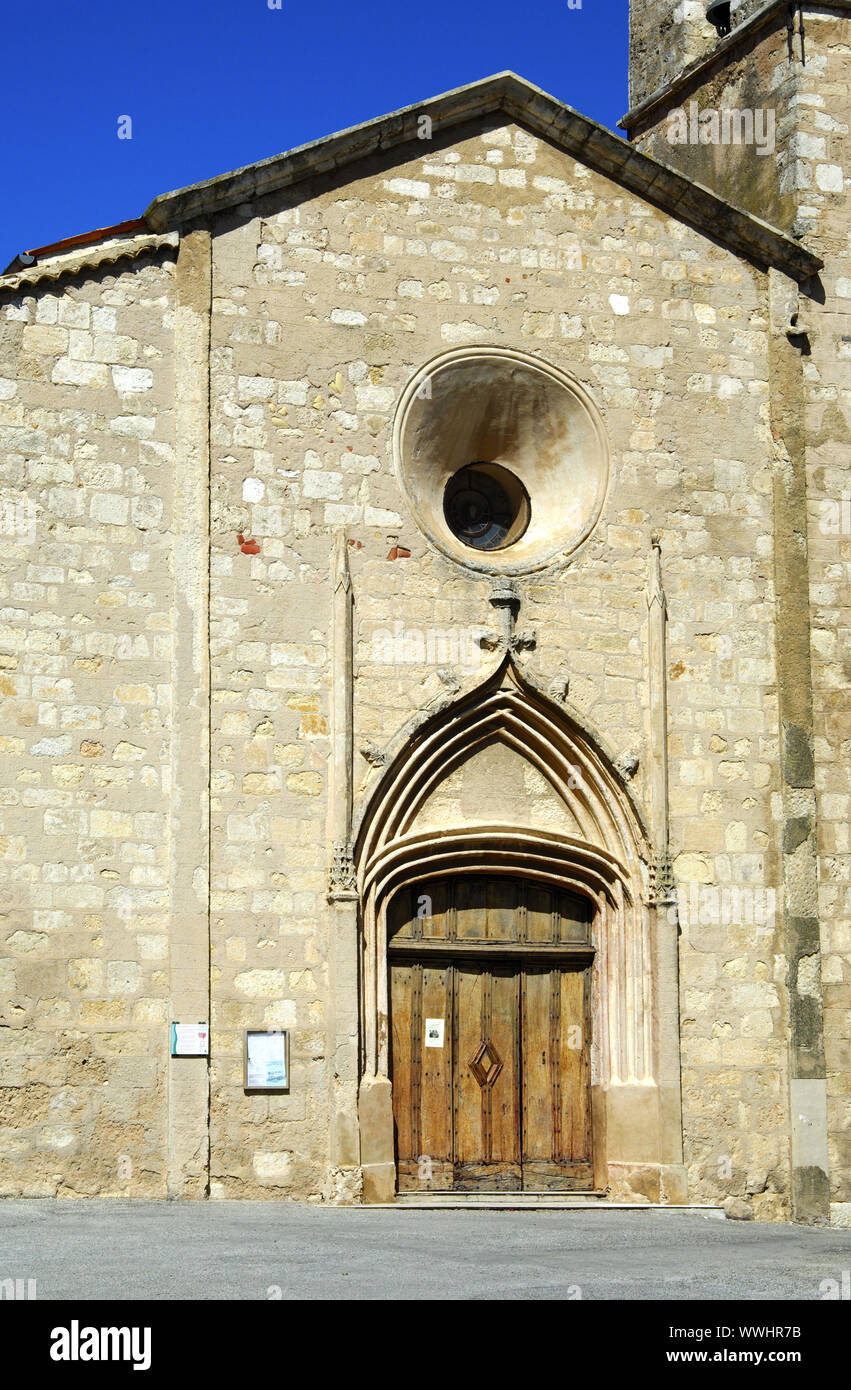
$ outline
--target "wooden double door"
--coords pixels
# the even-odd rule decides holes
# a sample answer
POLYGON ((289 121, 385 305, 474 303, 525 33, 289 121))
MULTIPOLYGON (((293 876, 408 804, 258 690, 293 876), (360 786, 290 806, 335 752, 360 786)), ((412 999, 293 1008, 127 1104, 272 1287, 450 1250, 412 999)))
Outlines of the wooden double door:
POLYGON ((393 900, 389 923, 391 1063, 399 1190, 587 1190, 593 1187, 590 1097, 590 921, 585 899, 523 879, 477 876, 431 881, 393 900))

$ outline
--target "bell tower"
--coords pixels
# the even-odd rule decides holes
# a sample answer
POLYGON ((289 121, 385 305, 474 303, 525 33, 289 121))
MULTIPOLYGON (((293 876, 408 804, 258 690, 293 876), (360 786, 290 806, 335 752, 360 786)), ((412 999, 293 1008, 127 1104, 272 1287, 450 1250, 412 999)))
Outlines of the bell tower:
POLYGON ((635 108, 677 78, 692 62, 709 56, 721 41, 761 7, 765 0, 630 0, 629 87, 630 108, 635 108))
POLYGON ((843 190, 841 139, 846 127, 827 114, 821 87, 829 60, 842 89, 848 78, 843 67, 848 20, 847 11, 832 18, 829 4, 762 4, 754 0, 630 0, 630 111, 620 121, 631 143, 662 162, 678 169, 731 202, 798 236, 812 233, 825 193, 843 190))
MULTIPOLYGON (((851 1209, 851 1189, 844 1175, 847 1153, 831 1131, 832 1118, 846 1103, 840 1047, 847 1047, 846 1023, 827 963, 838 920, 839 903, 823 890, 836 873, 826 816, 844 757, 829 714, 833 674, 815 639, 824 619, 815 599, 806 603, 808 588, 846 556, 809 517, 826 515, 847 474, 851 425, 847 402, 847 317, 851 294, 851 258, 848 247, 848 95, 851 90, 851 10, 846 0, 772 0, 630 0, 630 110, 620 122, 632 144, 718 194, 733 209, 746 210, 806 244, 824 263, 820 273, 797 285, 769 267, 765 282, 771 345, 767 386, 772 441, 769 456, 776 479, 774 497, 774 563, 778 586, 776 659, 780 741, 779 788, 785 822, 778 855, 777 900, 782 906, 786 976, 791 1209, 798 1222, 844 1224, 851 1209), (806 768, 795 764, 792 741, 805 750, 806 768), (812 984, 799 971, 804 957, 812 964, 812 984), (795 821, 795 851, 785 829, 795 821), (835 463, 845 472, 830 474, 825 465, 835 463)), ((718 344, 718 329, 697 329, 710 353, 718 344)), ((713 446, 708 435, 699 444, 708 454, 713 446)))

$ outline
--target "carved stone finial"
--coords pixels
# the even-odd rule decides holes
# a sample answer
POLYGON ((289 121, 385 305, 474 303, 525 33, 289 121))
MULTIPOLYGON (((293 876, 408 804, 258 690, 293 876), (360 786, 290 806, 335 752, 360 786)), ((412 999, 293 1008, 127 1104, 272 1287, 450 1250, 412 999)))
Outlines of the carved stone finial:
POLYGON ((661 556, 661 541, 659 533, 653 533, 651 540, 652 549, 649 563, 648 578, 645 593, 648 608, 652 608, 654 603, 658 603, 663 612, 666 613, 666 601, 662 581, 661 556))
POLYGON ((498 608, 503 607, 519 610, 520 604, 520 597, 516 586, 510 578, 501 578, 492 582, 489 600, 491 605, 498 608))
POLYGON ((335 593, 341 587, 346 591, 351 590, 351 576, 348 555, 348 544, 345 529, 341 528, 335 532, 332 553, 332 588, 335 593))

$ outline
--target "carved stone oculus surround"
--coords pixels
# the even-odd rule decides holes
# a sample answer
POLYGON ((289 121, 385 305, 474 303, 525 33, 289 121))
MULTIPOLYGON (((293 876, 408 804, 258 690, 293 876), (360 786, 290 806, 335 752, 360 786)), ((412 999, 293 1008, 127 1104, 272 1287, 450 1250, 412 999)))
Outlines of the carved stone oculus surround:
POLYGON ((518 351, 490 346, 460 348, 431 360, 414 375, 402 395, 394 422, 394 462, 406 499, 419 526, 439 550, 465 567, 482 572, 520 574, 540 569, 556 558, 570 555, 587 538, 600 516, 609 483, 609 456, 605 433, 597 408, 584 388, 565 372, 543 360, 518 351))

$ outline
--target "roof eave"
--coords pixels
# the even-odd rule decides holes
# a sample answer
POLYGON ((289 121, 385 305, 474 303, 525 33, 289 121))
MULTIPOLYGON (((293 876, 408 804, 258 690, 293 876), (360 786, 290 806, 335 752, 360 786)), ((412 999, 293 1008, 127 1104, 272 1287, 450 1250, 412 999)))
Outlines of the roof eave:
POLYGON ((75 249, 53 255, 49 260, 35 263, 18 271, 8 270, 0 277, 0 296, 21 291, 25 293, 32 287, 49 282, 58 282, 86 271, 92 271, 152 254, 176 250, 179 243, 178 232, 161 234, 140 234, 128 239, 115 239, 102 244, 78 245, 75 249))
POLYGON ((332 172, 351 163, 418 138, 420 117, 427 115, 432 123, 432 132, 457 125, 461 121, 502 108, 510 81, 537 91, 511 73, 505 72, 329 135, 258 162, 155 198, 143 214, 150 228, 159 231, 198 218, 220 212, 305 179, 332 172))
POLYGON ((724 201, 711 190, 635 148, 616 135, 511 72, 504 72, 218 177, 156 197, 144 214, 151 229, 160 232, 210 217, 315 176, 332 173, 356 161, 418 139, 423 115, 430 118, 432 135, 479 116, 501 111, 643 198, 760 264, 775 266, 800 282, 819 271, 823 261, 794 239, 759 218, 724 201))

